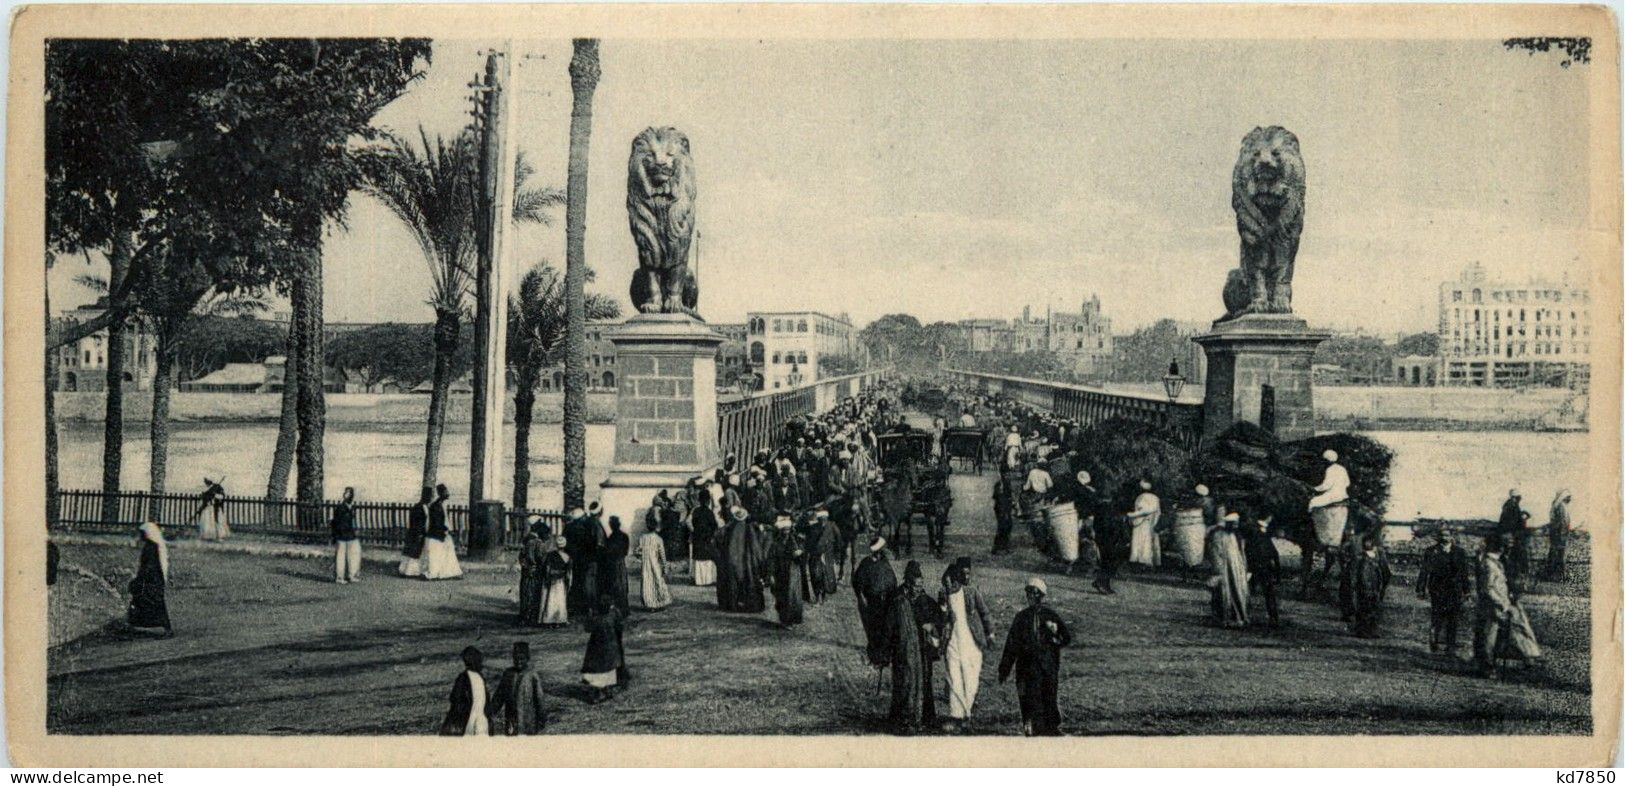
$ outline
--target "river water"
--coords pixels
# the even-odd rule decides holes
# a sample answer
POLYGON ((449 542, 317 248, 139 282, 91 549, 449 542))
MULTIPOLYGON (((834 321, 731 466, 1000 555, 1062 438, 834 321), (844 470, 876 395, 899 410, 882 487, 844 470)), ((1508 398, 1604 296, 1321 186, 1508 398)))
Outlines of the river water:
MULTIPOLYGON (((1510 486, 1518 488, 1536 523, 1544 523, 1549 502, 1558 488, 1580 490, 1586 486, 1588 433, 1372 431, 1364 433, 1390 447, 1397 454, 1391 477, 1390 518, 1495 518, 1510 486)), ((326 488, 332 498, 345 486, 354 486, 362 499, 400 501, 413 500, 421 471, 424 432, 420 427, 330 426, 327 433, 326 488)), ((203 477, 226 477, 227 489, 236 496, 262 494, 277 434, 275 424, 223 425, 177 423, 172 426, 168 485, 172 491, 201 491, 203 477)), ((100 488, 101 425, 74 423, 61 431, 61 483, 63 488, 100 488)), ((531 434, 532 467, 531 506, 552 509, 561 505, 562 430, 560 424, 539 424, 531 434)), ((449 427, 443 441, 439 475, 459 502, 466 501, 469 431, 449 427)), ((613 454, 614 425, 588 425, 587 476, 589 495, 607 475, 613 454)), ((126 436, 122 482, 128 490, 147 488, 149 443, 144 429, 130 429, 126 436)), ((501 498, 511 497, 512 431, 510 426, 500 481, 501 498)), ((1586 503, 1577 496, 1574 509, 1579 516, 1586 503)))

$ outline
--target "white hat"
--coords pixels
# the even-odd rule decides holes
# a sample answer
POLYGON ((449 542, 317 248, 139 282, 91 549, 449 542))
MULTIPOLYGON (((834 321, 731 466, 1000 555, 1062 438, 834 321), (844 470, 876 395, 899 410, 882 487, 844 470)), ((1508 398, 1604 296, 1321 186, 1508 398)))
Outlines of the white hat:
POLYGON ((1026 589, 1035 589, 1041 594, 1047 595, 1047 585, 1040 577, 1032 577, 1026 582, 1026 589))
POLYGON ((1139 483, 1139 487, 1144 490, 1148 491, 1152 489, 1151 483, 1147 480, 1141 480, 1139 483))
POLYGON ((869 548, 871 552, 878 552, 884 549, 887 543, 885 538, 877 536, 871 542, 869 548))
POLYGON ((1228 512, 1223 516, 1223 520, 1229 522, 1240 522, 1240 515, 1236 512, 1228 512))
POLYGON ((1200 495, 1205 496, 1209 494, 1209 490, 1207 486, 1203 484, 1197 484, 1195 487, 1196 494, 1200 495))
POLYGON ((1079 471, 1076 475, 1078 482, 1083 484, 1087 484, 1091 482, 1091 475, 1086 471, 1079 471))
POLYGON ((581 507, 571 508, 568 514, 568 518, 578 518, 584 515, 585 511, 581 507))
POLYGON ((1329 450, 1324 451, 1322 455, 1324 459, 1330 462, 1336 462, 1338 459, 1338 454, 1333 450, 1327 449, 1329 450))

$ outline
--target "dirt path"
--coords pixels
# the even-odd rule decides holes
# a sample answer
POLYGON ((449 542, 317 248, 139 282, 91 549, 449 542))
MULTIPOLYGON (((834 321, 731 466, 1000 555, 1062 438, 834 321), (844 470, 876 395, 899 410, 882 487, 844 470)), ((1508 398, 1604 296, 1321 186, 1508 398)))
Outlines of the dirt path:
MULTIPOLYGON (((656 614, 635 611, 625 640, 635 683, 606 705, 587 706, 577 677, 586 637, 580 630, 522 631, 512 626, 517 573, 485 571, 446 583, 371 574, 359 585, 335 586, 327 561, 194 552, 176 547, 170 601, 178 637, 160 641, 109 629, 50 650, 49 728, 70 733, 400 734, 433 732, 441 717, 463 645, 481 646, 493 678, 507 662, 512 641, 528 640, 552 698, 550 731, 561 733, 722 733, 845 734, 876 730, 887 701, 862 653, 862 633, 848 586, 823 606, 808 606, 806 624, 789 632, 777 627, 772 611, 746 616, 716 612, 714 591, 674 581, 675 606, 656 614)), ((1130 576, 1110 598, 1091 593, 1087 580, 1049 573, 1018 530, 1015 555, 990 558, 992 526, 989 498, 993 473, 952 477, 955 500, 946 556, 972 555, 979 582, 1002 629, 1018 609, 1026 576, 1044 571, 1054 605, 1075 629, 1078 641, 1063 663, 1062 708, 1066 731, 1077 734, 1368 733, 1577 733, 1589 729, 1588 612, 1583 598, 1539 596, 1526 601, 1552 657, 1547 664, 1494 683, 1468 676, 1462 663, 1428 655, 1422 639, 1426 615, 1407 581, 1391 590, 1385 640, 1352 639, 1325 604, 1286 600, 1284 630, 1225 631, 1205 625, 1205 592, 1199 583, 1165 574, 1130 576)), ((996 651, 986 654, 974 731, 989 734, 1016 734, 1019 716, 1012 688, 996 684, 996 651)), ((65 548, 63 558, 121 586, 137 555, 128 547, 77 545, 65 548)), ((928 586, 935 590, 944 563, 921 557, 928 586)), ((941 668, 936 671, 939 703, 944 690, 941 668)))

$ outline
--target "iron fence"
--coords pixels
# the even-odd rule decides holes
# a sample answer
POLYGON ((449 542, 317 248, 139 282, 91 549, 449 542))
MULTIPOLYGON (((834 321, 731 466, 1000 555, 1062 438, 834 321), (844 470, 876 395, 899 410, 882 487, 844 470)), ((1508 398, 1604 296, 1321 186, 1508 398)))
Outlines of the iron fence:
MULTIPOLYGON (((202 504, 200 495, 123 491, 109 497, 100 491, 62 490, 57 494, 61 513, 52 526, 60 531, 129 534, 149 518, 160 525, 168 538, 193 536, 202 504)), ((310 544, 331 542, 329 522, 336 500, 315 504, 289 500, 226 496, 222 501, 222 513, 232 532, 310 544)), ((359 540, 368 545, 398 547, 404 544, 413 503, 355 502, 355 522, 359 540)), ((507 510, 502 542, 505 548, 517 548, 527 527, 538 521, 546 523, 552 532, 559 532, 565 516, 556 510, 507 510)), ((461 552, 466 552, 470 509, 465 505, 447 505, 447 524, 461 552)))

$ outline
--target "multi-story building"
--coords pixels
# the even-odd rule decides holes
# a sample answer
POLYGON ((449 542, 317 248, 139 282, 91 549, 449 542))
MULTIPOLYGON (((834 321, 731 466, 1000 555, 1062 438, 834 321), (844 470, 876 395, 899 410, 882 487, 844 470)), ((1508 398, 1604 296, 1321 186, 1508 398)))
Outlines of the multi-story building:
POLYGON ((1583 285, 1537 280, 1521 283, 1490 281, 1482 265, 1475 262, 1466 268, 1459 280, 1441 283, 1439 295, 1440 384, 1486 386, 1561 385, 1584 388, 1590 382, 1591 316, 1588 290, 1583 285))
POLYGON ((1114 345, 1110 319, 1102 314, 1099 296, 1092 296, 1081 304, 1079 312, 1050 312, 1042 317, 1035 317, 1030 306, 1024 308, 1020 317, 1007 322, 993 319, 969 319, 958 322, 969 352, 1020 352, 1046 351, 1056 354, 1066 365, 1069 372, 1078 377, 1104 376, 1112 365, 1114 345))
POLYGON ((747 323, 717 323, 710 326, 724 337, 723 343, 719 346, 716 359, 716 383, 719 387, 735 385, 740 377, 752 373, 746 350, 748 327, 747 323))
POLYGON ((811 311, 799 312, 751 312, 747 316, 748 361, 762 379, 764 390, 788 388, 816 380, 818 376, 819 357, 829 355, 852 355, 856 334, 850 321, 844 314, 838 317, 811 311))
MULTIPOLYGON (((106 386, 108 334, 105 329, 59 348, 57 387, 58 391, 104 391, 106 386)), ((122 375, 126 390, 151 390, 156 369, 156 341, 154 336, 140 327, 138 322, 125 327, 123 336, 124 358, 122 375)), ((102 315, 107 305, 104 297, 94 303, 71 310, 56 320, 59 326, 84 323, 102 315)))

